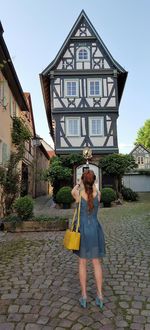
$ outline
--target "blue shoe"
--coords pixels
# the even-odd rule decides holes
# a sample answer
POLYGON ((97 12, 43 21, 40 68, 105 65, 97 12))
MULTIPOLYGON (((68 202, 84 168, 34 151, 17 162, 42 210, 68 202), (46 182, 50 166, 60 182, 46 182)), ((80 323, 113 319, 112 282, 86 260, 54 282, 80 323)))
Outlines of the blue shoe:
POLYGON ((103 310, 104 304, 102 299, 101 299, 97 296, 95 301, 96 305, 96 306, 100 307, 100 310, 103 310))
POLYGON ((87 299, 83 297, 82 296, 79 300, 80 305, 82 308, 86 308, 87 306, 87 299))

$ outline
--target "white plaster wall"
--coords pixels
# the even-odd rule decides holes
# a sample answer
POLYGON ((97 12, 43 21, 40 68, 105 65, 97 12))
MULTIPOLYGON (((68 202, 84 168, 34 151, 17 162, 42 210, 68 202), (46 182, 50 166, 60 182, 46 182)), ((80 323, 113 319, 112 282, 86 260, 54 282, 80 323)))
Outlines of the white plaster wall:
POLYGON ((113 136, 110 136, 107 143, 107 146, 113 146, 114 145, 113 140, 113 136))
POLYGON ((104 145, 106 138, 107 137, 90 137, 90 138, 92 142, 95 147, 102 146, 104 145))

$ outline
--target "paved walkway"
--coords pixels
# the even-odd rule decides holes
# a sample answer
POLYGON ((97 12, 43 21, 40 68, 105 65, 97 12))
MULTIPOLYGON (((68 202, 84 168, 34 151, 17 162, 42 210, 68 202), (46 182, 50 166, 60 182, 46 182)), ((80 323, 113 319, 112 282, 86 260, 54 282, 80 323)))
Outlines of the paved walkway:
POLYGON ((105 222, 102 218, 102 223, 106 237, 107 255, 104 260, 103 266, 104 276, 104 287, 105 307, 102 314, 95 305, 95 300, 96 291, 91 264, 88 264, 88 306, 87 310, 81 309, 78 304, 78 299, 80 295, 80 291, 78 279, 78 272, 77 257, 70 252, 64 250, 62 244, 64 232, 21 233, 23 234, 0 233, 0 330, 52 330, 50 329, 62 330, 67 329, 78 330, 82 329, 87 330, 101 329, 102 330, 121 330, 125 329, 150 330, 150 295, 149 266, 150 254, 149 225, 148 218, 150 214, 150 209, 148 214, 144 214, 135 218, 129 216, 125 218, 118 219, 106 217, 105 222))

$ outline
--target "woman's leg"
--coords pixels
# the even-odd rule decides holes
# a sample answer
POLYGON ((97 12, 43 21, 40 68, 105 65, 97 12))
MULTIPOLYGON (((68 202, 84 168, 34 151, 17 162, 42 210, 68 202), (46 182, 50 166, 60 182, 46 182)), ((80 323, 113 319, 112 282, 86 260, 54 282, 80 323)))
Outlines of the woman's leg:
POLYGON ((86 270, 87 260, 82 258, 79 258, 79 276, 81 288, 82 297, 86 298, 87 296, 86 287, 86 283, 87 275, 86 270))
POLYGON ((98 297, 102 299, 103 298, 102 293, 102 283, 103 279, 102 274, 102 268, 100 260, 97 258, 93 259, 92 260, 94 271, 95 278, 96 282, 97 290, 98 297))

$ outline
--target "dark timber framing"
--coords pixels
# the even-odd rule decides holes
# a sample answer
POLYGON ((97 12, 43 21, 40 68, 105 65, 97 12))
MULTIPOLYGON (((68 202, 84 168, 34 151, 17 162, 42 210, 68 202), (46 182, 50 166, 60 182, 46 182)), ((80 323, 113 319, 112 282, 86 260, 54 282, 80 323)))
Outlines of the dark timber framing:
POLYGON ((119 111, 119 107, 127 76, 127 72, 112 56, 87 16, 83 9, 55 58, 40 75, 41 86, 51 135, 54 141, 56 154, 67 154, 71 152, 81 152, 85 146, 91 147, 94 155, 101 155, 118 152, 117 131, 117 120, 119 111), (80 118, 79 127, 80 125, 80 136, 67 136, 67 120, 72 117, 80 118), (98 122, 103 123, 102 133, 90 135, 90 129, 92 120, 96 121, 101 117, 104 119, 98 122), (79 92, 74 94, 77 96, 67 96, 66 87, 69 81, 76 81, 76 87, 79 92), (89 87, 92 81, 98 81, 100 93, 92 96, 89 87), (88 55, 86 60, 78 58, 78 50, 83 47, 87 52, 88 55))

